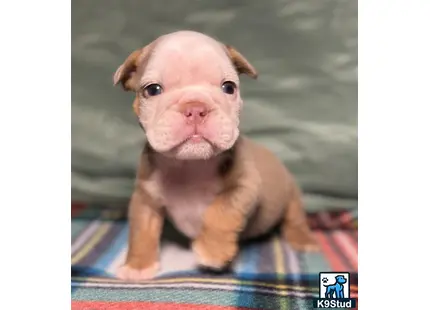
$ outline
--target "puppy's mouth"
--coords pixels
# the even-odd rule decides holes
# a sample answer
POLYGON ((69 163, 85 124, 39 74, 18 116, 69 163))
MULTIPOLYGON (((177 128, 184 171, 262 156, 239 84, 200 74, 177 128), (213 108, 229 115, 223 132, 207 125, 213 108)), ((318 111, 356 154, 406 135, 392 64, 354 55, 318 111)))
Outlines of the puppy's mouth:
POLYGON ((192 143, 198 143, 203 141, 204 140, 208 141, 204 138, 204 136, 200 134, 192 134, 191 136, 186 139, 186 141, 188 141, 192 143))
POLYGON ((213 144, 206 136, 203 128, 197 125, 194 126, 190 127, 189 127, 187 131, 188 131, 186 135, 185 133, 183 140, 178 143, 178 146, 185 143, 197 143, 204 142, 204 141, 208 143, 213 144))
POLYGON ((187 144, 192 145, 196 145, 200 144, 205 143, 211 146, 214 150, 217 149, 216 145, 202 134, 200 133, 194 133, 185 138, 185 139, 181 142, 175 147, 177 148, 181 147, 183 145, 187 144))

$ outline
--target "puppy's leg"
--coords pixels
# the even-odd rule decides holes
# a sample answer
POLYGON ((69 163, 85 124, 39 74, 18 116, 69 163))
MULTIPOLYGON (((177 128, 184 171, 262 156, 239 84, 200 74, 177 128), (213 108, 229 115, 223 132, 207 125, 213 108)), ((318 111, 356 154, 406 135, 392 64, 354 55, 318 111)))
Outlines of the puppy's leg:
POLYGON ((193 250, 197 257, 198 263, 202 266, 217 270, 221 270, 229 264, 235 257, 238 251, 238 247, 239 235, 245 227, 247 219, 247 215, 250 214, 255 203, 253 199, 254 195, 242 189, 219 195, 206 211, 203 222, 203 226, 199 236, 193 243, 193 250))
POLYGON ((292 197, 286 209, 285 217, 281 227, 282 235, 287 241, 295 250, 302 251, 319 251, 319 246, 314 237, 309 227, 307 222, 305 210, 302 202, 301 193, 299 189, 295 185, 292 197))
POLYGON ((129 208, 129 237, 127 258, 125 264, 119 268, 117 275, 120 279, 132 281, 144 280, 153 278, 156 274, 159 268, 158 258, 159 246, 159 241, 161 234, 164 218, 160 207, 156 205, 147 193, 142 188, 137 188, 132 196, 129 208))

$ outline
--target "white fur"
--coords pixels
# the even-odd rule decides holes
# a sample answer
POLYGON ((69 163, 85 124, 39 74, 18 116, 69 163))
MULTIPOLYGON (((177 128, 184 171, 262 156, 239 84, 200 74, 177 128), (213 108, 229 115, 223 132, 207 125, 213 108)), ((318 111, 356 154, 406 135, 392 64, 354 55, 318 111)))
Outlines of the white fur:
POLYGON ((165 167, 154 173, 149 180, 144 182, 144 186, 150 194, 160 200, 165 207, 169 218, 171 219, 176 228, 189 238, 196 238, 200 232, 205 209, 211 204, 221 188, 221 182, 217 174, 217 169, 218 165, 216 161, 208 160, 177 167, 165 167))

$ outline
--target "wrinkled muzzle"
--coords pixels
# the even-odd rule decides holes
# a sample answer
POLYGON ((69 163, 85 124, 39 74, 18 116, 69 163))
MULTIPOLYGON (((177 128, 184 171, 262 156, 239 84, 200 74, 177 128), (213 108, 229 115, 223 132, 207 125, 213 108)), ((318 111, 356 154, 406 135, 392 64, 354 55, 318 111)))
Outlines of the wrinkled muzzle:
POLYGON ((181 159, 197 159, 208 158, 216 154, 231 148, 238 137, 239 116, 240 104, 227 100, 224 94, 212 89, 206 91, 199 89, 187 90, 166 95, 161 101, 148 103, 142 102, 141 113, 141 120, 147 135, 148 141, 157 152, 170 154, 181 159))

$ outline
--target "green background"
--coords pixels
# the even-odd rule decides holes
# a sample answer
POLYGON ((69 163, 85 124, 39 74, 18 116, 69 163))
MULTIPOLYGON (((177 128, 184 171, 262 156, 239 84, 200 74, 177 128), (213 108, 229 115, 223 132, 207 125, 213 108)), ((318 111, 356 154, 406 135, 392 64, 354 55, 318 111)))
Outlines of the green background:
POLYGON ((242 77, 242 95, 245 102, 241 126, 242 132, 273 150, 296 176, 305 193, 306 208, 311 211, 315 210, 357 207, 357 2, 336 0, 284 0, 208 1, 188 0, 184 1, 162 0, 153 1, 111 0, 72 0, 72 199, 93 202, 126 202, 131 192, 137 163, 144 136, 132 112, 133 95, 112 86, 112 76, 116 69, 132 51, 145 45, 160 35, 182 29, 201 31, 236 47, 258 69, 259 77, 257 81, 242 77))

